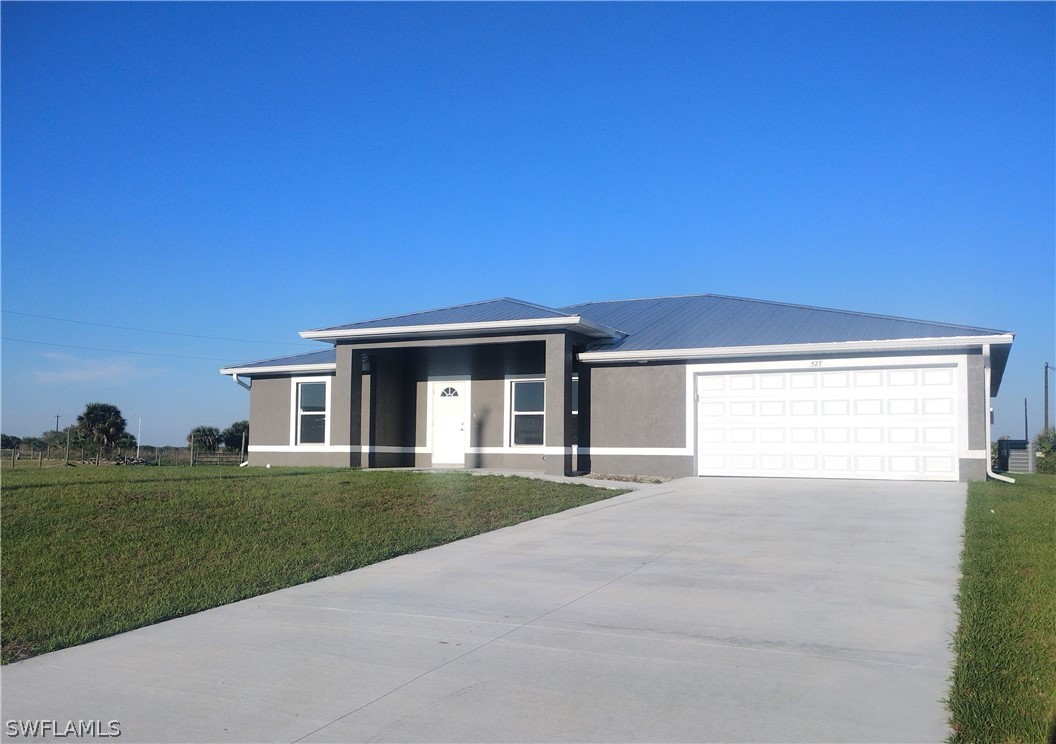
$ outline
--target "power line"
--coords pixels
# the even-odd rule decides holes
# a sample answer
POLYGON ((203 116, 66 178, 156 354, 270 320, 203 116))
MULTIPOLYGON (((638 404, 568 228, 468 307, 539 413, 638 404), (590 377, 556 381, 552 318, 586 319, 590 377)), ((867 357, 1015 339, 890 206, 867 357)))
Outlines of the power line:
POLYGON ((122 326, 87 321, 23 312, 3 309, 2 313, 63 322, 122 330, 203 339, 261 344, 277 345, 291 347, 300 345, 284 342, 280 342, 244 339, 211 336, 122 326))
POLYGON ((16 341, 21 344, 36 344, 40 346, 58 346, 62 348, 76 348, 88 351, 108 351, 112 354, 133 354, 138 357, 166 357, 170 359, 202 359, 211 362, 226 362, 230 363, 231 359, 221 359, 217 357, 191 357, 181 354, 158 354, 152 351, 129 351, 118 348, 99 348, 95 346, 75 346, 71 344, 54 344, 48 341, 32 341, 28 339, 14 339, 9 336, 2 336, 0 341, 16 341))

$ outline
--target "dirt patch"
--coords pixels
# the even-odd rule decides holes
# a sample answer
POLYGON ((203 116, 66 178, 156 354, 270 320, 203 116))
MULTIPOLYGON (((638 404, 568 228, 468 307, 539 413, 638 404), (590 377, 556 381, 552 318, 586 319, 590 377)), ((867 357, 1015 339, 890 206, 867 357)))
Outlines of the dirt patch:
POLYGON ((586 477, 605 480, 646 484, 658 484, 668 482, 671 478, 656 476, 628 475, 616 474, 605 474, 590 472, 586 477))

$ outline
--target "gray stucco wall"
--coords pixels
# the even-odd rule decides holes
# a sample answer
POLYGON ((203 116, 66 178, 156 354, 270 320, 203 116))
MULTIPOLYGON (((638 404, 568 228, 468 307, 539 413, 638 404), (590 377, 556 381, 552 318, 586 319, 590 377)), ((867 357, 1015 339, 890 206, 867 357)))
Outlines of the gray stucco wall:
POLYGON ((985 423, 989 413, 989 394, 984 388, 984 367, 983 358, 981 352, 967 355, 967 402, 969 415, 968 426, 968 448, 974 450, 989 449, 989 444, 986 440, 985 423))
POLYGON ((664 456, 630 455, 613 456, 591 455, 590 471, 597 474, 614 475, 630 475, 659 476, 673 478, 695 476, 693 456, 664 456))
MULTIPOLYGON (((449 340, 435 348, 425 343, 396 348, 338 347, 338 375, 332 381, 331 444, 340 445, 368 442, 376 447, 423 448, 427 440, 429 377, 453 376, 471 378, 471 448, 499 448, 505 444, 506 377, 512 375, 546 375, 546 337, 537 335, 512 341, 475 343, 479 339, 449 340), (362 374, 360 396, 352 393, 355 362, 365 353, 369 359, 369 372, 362 374), (362 417, 354 410, 361 401, 362 417)), ((582 434, 579 444, 592 448, 685 448, 686 416, 686 368, 682 363, 583 366, 580 371, 582 434)), ((291 381, 287 376, 254 378, 251 394, 251 445, 289 445, 290 439, 291 381)), ((629 455, 592 455, 584 457, 580 467, 601 473, 642 474, 678 477, 694 475, 693 456, 629 455)), ((983 389, 983 367, 981 353, 967 354, 968 441, 970 450, 988 450, 984 427, 990 401, 983 389)), ((466 452, 466 467, 550 470, 556 465, 539 454, 466 452)), ((251 463, 339 465, 360 464, 359 454, 305 453, 251 454, 251 463)), ((430 454, 378 452, 363 456, 362 464, 370 467, 431 466, 430 454)), ((960 459, 961 480, 975 480, 985 478, 985 458, 960 459)), ((552 427, 547 423, 547 445, 551 445, 552 427)))
POLYGON ((678 364, 663 365, 599 366, 590 369, 590 447, 686 447, 685 436, 686 408, 685 366, 678 364))
POLYGON ((250 391, 250 445, 288 445, 290 441, 291 391, 291 379, 287 377, 258 377, 253 380, 250 391))

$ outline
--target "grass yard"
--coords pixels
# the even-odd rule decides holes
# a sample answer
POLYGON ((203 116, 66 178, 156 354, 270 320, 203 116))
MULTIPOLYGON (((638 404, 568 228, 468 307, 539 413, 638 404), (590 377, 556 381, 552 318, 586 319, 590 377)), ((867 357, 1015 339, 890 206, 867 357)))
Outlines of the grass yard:
POLYGON ((509 477, 338 469, 238 469, 230 467, 86 467, 4 469, 2 488, 2 612, 0 626, 4 664, 341 572, 616 495, 619 491, 509 477))
POLYGON ((970 484, 965 523, 965 539, 959 597, 960 625, 955 641, 957 660, 949 703, 954 743, 998 742, 1004 744, 1045 741, 1056 722, 1056 475, 1016 475, 1016 485, 993 482, 970 484))

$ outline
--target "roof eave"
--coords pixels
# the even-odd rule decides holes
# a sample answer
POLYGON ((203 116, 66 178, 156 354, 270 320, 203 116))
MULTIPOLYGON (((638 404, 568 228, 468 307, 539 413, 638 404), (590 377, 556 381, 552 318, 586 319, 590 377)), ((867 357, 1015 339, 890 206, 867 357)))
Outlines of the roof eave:
POLYGON ((904 351, 974 347, 980 347, 984 344, 999 345, 1011 345, 1015 334, 1007 333, 987 336, 966 336, 821 343, 672 349, 580 352, 577 357, 581 362, 614 363, 633 361, 664 361, 732 357, 791 356, 808 354, 829 355, 859 352, 890 351, 904 351))
POLYGON ((337 366, 335 361, 334 363, 312 364, 239 367, 226 367, 219 370, 220 374, 227 375, 249 377, 271 374, 306 373, 318 374, 336 371, 337 366))
POLYGON ((353 340, 372 340, 384 338, 409 338, 425 336, 469 336, 493 333, 506 333, 562 329, 571 331, 595 338, 620 338, 623 334, 579 316, 563 316, 565 317, 510 320, 380 327, 355 329, 326 329, 300 332, 301 338, 324 341, 353 340))

